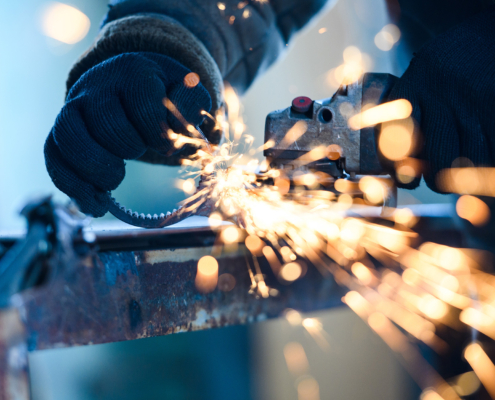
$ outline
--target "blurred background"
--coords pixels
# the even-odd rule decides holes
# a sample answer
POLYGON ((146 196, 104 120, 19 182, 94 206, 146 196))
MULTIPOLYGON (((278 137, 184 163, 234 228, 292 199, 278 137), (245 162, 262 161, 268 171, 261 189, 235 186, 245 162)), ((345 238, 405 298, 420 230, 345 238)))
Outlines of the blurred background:
MULTIPOLYGON (((324 351, 300 328, 294 328, 285 320, 277 320, 246 327, 235 327, 205 332, 198 332, 126 343, 33 353, 30 358, 34 399, 283 399, 414 399, 415 389, 389 349, 358 317, 344 308, 316 314, 328 334, 330 346, 324 351), (300 343, 309 361, 309 379, 318 390, 298 394, 298 378, 289 371, 283 351, 289 343, 300 343)), ((68 201, 53 185, 44 166, 43 144, 64 101, 66 77, 72 64, 92 42, 107 8, 106 0, 75 0, 65 3, 35 0, 0 3, 1 55, 0 76, 0 231, 24 228, 24 222, 18 215, 19 208, 30 198, 38 194, 53 193, 57 201, 68 201)), ((271 111, 288 106, 294 97, 303 95, 316 99, 330 97, 336 88, 340 65, 344 62, 344 51, 352 45, 360 49, 365 70, 400 74, 407 63, 407 53, 397 56, 400 40, 384 28, 388 23, 384 0, 339 0, 333 8, 327 10, 291 43, 285 56, 256 82, 242 99, 245 130, 255 138, 254 148, 263 143, 265 117, 271 111)), ((120 201, 130 207, 152 213, 171 209, 186 195, 175 185, 179 168, 154 166, 129 161, 126 178, 115 194, 120 201)), ((438 203, 450 200, 428 190, 423 183, 416 191, 399 191, 399 204, 438 203)))

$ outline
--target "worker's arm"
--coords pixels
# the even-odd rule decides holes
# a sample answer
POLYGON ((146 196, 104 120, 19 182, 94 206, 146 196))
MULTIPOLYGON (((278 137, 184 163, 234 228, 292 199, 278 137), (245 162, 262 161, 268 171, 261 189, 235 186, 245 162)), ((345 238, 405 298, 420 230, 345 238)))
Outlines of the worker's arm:
MULTIPOLYGON (((215 112, 222 104, 222 86, 225 79, 240 92, 248 88, 257 75, 274 62, 295 32, 306 24, 329 0, 273 0, 269 1, 197 0, 128 0, 115 2, 106 17, 101 31, 94 44, 75 64, 68 78, 66 103, 58 117, 45 143, 45 159, 48 172, 57 187, 76 201, 83 212, 97 216, 103 216, 109 209, 108 191, 114 190, 125 177, 125 159, 139 159, 151 162, 176 163, 178 159, 170 156, 174 149, 169 139, 169 130, 186 133, 186 124, 196 126, 202 123, 204 111, 215 112), (199 75, 200 82, 191 87, 185 77, 192 73, 199 75), (174 112, 164 106, 165 98, 177 108, 174 112)), ((205 132, 212 143, 219 143, 220 137, 214 132, 205 132)))
POLYGON ((212 97, 214 110, 220 106, 222 81, 228 81, 240 94, 250 86, 254 79, 276 60, 294 34, 299 30, 326 5, 331 5, 335 0, 146 0, 115 0, 111 4, 100 34, 93 45, 75 65, 70 74, 67 85, 69 89, 85 71, 104 60, 122 53, 146 51, 159 53, 173 58, 200 75, 201 81, 212 97))
POLYGON ((413 117, 418 124, 422 147, 417 155, 423 161, 421 167, 417 168, 418 178, 411 183, 403 186, 410 188, 417 186, 422 172, 428 186, 433 190, 442 192, 442 186, 438 179, 438 172, 443 169, 450 168, 455 160, 462 158, 458 165, 495 166, 495 6, 494 6, 429 41, 416 53, 407 70, 392 90, 390 100, 405 98, 410 101, 413 107, 413 117))

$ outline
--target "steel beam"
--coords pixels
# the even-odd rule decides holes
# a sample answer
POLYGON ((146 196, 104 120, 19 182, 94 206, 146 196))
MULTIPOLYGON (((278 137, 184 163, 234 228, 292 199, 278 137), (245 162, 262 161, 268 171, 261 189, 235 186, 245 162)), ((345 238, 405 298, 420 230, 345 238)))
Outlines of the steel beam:
MULTIPOLYGON (((211 254, 216 235, 209 227, 148 230, 95 231, 94 247, 74 265, 63 265, 48 285, 28 290, 16 296, 15 301, 25 326, 29 351, 53 348, 122 341, 258 321, 279 316, 289 307, 305 312, 327 309, 340 305, 344 290, 336 284, 332 276, 323 276, 311 265, 303 278, 289 285, 279 282, 264 259, 257 259, 267 284, 279 292, 278 297, 258 298, 249 292, 252 281, 248 268, 254 269, 252 257, 243 245, 217 256, 219 264, 219 275, 230 274, 236 282, 232 290, 225 292, 218 289, 208 294, 199 294, 194 285, 198 261, 203 255, 211 254)), ((449 213, 444 209, 439 213, 431 213, 421 218, 416 230, 426 239, 457 246, 462 246, 462 235, 454 226, 449 213)))

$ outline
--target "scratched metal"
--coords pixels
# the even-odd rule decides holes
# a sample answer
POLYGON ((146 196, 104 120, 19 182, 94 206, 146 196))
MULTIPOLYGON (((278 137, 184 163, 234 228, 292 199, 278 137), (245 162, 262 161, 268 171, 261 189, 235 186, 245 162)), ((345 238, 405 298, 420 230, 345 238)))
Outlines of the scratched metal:
MULTIPOLYGON (((280 316, 287 307, 306 312, 331 308, 340 305, 344 290, 337 285, 331 276, 323 276, 311 266, 303 278, 288 286, 279 283, 263 259, 259 260, 268 285, 280 291, 280 296, 259 300, 249 293, 251 282, 246 263, 252 263, 244 247, 240 246, 238 250, 218 257, 220 274, 229 273, 235 278, 236 286, 229 292, 215 291, 206 295, 198 293, 194 284, 198 259, 212 251, 211 247, 216 235, 204 228, 176 230, 140 230, 111 233, 97 233, 96 245, 101 245, 106 251, 95 252, 54 278, 49 286, 24 292, 16 301, 26 327, 29 351, 52 348, 121 341, 252 322, 280 316)), ((417 228, 424 240, 432 240, 455 246, 461 246, 463 235, 453 226, 450 214, 422 218, 417 228)))
MULTIPOLYGON (((86 242, 75 241, 77 252, 63 253, 53 261, 64 268, 57 268, 49 284, 43 287, 31 289, 15 296, 13 303, 18 309, 0 312, 0 400, 29 399, 29 389, 27 367, 27 351, 129 340, 258 321, 280 316, 287 307, 305 312, 331 308, 340 305, 344 289, 336 285, 332 277, 320 275, 315 268, 309 267, 306 275, 295 283, 285 286, 278 282, 267 264, 259 260, 268 285, 279 290, 279 296, 266 299, 258 299, 249 294, 250 280, 247 265, 251 262, 244 247, 218 257, 220 275, 228 273, 235 277, 236 286, 229 292, 215 291, 206 295, 197 292, 194 285, 197 260, 207 254, 211 254, 216 234, 207 228, 96 232, 94 244, 101 251, 91 251, 79 261, 74 256, 84 251, 86 242)), ((444 209, 436 214, 433 206, 427 206, 427 216, 421 218, 415 229, 423 239, 458 247, 464 244, 466 234, 453 223, 451 210, 444 209)), ((12 239, 8 239, 1 244, 13 244, 12 239)))
POLYGON ((18 311, 14 309, 0 311, 0 400, 28 400, 30 396, 28 372, 27 350, 25 341, 24 328, 19 317, 18 311))
POLYGON ((267 282, 281 291, 279 296, 266 299, 257 299, 248 293, 251 283, 248 272, 245 250, 241 247, 239 251, 219 258, 219 274, 230 273, 235 279, 236 285, 229 293, 218 290, 206 295, 198 293, 194 284, 198 258, 211 252, 211 247, 182 250, 131 251, 125 252, 105 252, 94 255, 76 268, 73 274, 56 280, 45 291, 33 291, 23 294, 23 304, 21 310, 24 317, 28 336, 28 347, 30 351, 43 349, 129 340, 258 321, 279 316, 288 307, 309 311, 329 308, 339 305, 344 292, 335 283, 331 277, 322 278, 316 270, 310 269, 306 277, 292 285, 284 286, 278 283, 267 266, 262 263, 262 267, 267 276, 267 282))

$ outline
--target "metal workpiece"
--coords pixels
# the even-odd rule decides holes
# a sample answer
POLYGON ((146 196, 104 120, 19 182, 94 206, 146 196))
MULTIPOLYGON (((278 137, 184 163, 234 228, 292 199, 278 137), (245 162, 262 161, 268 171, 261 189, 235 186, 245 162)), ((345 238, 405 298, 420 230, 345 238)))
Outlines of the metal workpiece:
POLYGON ((55 224, 55 218, 54 210, 51 206, 51 201, 49 197, 45 197, 34 201, 25 207, 21 212, 29 222, 29 229, 24 239, 17 242, 13 248, 0 260, 0 308, 4 308, 9 306, 9 302, 12 295, 28 287, 35 285, 43 274, 43 257, 48 255, 54 241, 55 231, 48 228, 53 228, 55 224))
POLYGON ((130 225, 142 228, 153 229, 158 229, 170 226, 176 224, 185 219, 191 216, 209 216, 213 211, 215 207, 214 202, 211 198, 211 185, 209 181, 212 178, 208 175, 201 175, 195 194, 183 202, 177 209, 159 214, 149 214, 139 213, 121 204, 109 193, 109 212, 118 219, 130 225))
MULTIPOLYGON (((208 215, 210 210, 209 205, 202 204, 207 200, 202 196, 194 202, 204 206, 202 208, 192 207, 194 204, 189 204, 185 207, 181 206, 171 211, 165 211, 159 214, 155 213, 152 215, 149 213, 145 214, 131 209, 120 203, 113 197, 111 192, 107 192, 108 201, 109 207, 108 212, 118 219, 130 225, 142 228, 155 229, 171 226, 192 215, 208 215)), ((195 132, 203 142, 207 149, 211 152, 211 147, 209 141, 198 125, 195 132)), ((197 190, 204 188, 204 176, 202 176, 197 190)), ((181 151, 169 155, 177 155, 181 151)))
MULTIPOLYGON (((275 277, 267 263, 260 258, 259 262, 268 286, 276 288, 279 293, 276 297, 259 298, 249 293, 252 283, 248 268, 254 268, 252 259, 243 245, 235 251, 218 256, 220 282, 228 274, 229 283, 234 285, 230 291, 221 291, 222 285, 209 294, 200 294, 195 286, 198 259, 212 253, 212 247, 152 250, 146 251, 100 252, 87 257, 70 274, 60 277, 43 290, 34 290, 23 293, 16 302, 23 317, 30 351, 45 349, 122 341, 259 321, 280 316, 289 307, 304 311, 327 309, 339 305, 344 292, 330 276, 324 277, 314 268, 310 268, 305 278, 291 285, 282 285, 275 277)), ((192 228, 190 236, 196 232, 192 228)))
POLYGON ((14 308, 7 310, 0 310, 0 400, 29 400, 30 396, 28 366, 28 356, 25 332, 25 328, 20 318, 18 310, 14 308))
POLYGON ((27 289, 45 284, 58 273, 59 268, 66 269, 79 257, 77 253, 78 247, 74 242, 74 238, 81 237, 83 228, 90 220, 83 216, 74 207, 63 207, 53 203, 49 195, 32 201, 25 206, 21 213, 28 221, 28 229, 26 235, 18 240, 4 240, 3 246, 10 249, 0 260, 0 309, 9 307, 12 296, 27 289))
POLYGON ((130 225, 139 227, 152 229, 157 228, 161 228, 172 225, 179 222, 182 219, 190 216, 193 212, 183 212, 181 207, 170 212, 158 214, 149 214, 139 213, 121 204, 109 194, 110 200, 109 212, 118 219, 130 225))
MULTIPOLYGON (((55 251, 51 253, 48 264, 52 272, 43 285, 34 285, 11 297, 11 308, 0 310, 0 400, 29 399, 27 352, 46 349, 115 342, 256 322, 283 316, 288 308, 304 312, 330 309, 343 305, 341 300, 347 289, 338 285, 331 274, 322 273, 309 263, 305 275, 289 285, 278 280, 264 256, 254 259, 243 244, 225 247, 219 246, 217 239, 219 232, 207 227, 173 227, 162 229, 132 229, 108 231, 81 230, 78 220, 72 221, 62 208, 54 207, 57 218, 55 251), (218 262, 218 285, 209 293, 200 293, 196 286, 198 260, 213 253, 218 262), (271 295, 265 299, 252 290, 256 274, 261 274, 271 295)), ((420 217, 415 229, 423 240, 459 247, 463 244, 463 233, 456 228, 449 208, 436 209, 428 208, 414 211, 420 217)), ((367 209, 365 214, 357 217, 380 220, 379 210, 367 209)), ((11 251, 15 247, 13 238, 0 238, 0 244, 11 251)))
POLYGON ((194 215, 199 216, 208 216, 213 210, 213 202, 208 200, 206 195, 198 198, 193 202, 164 213, 158 214, 149 214, 139 213, 128 208, 118 202, 109 193, 110 199, 110 203, 109 212, 119 220, 133 226, 150 229, 158 229, 174 225, 187 218, 194 215))
MULTIPOLYGON (((336 284, 331 274, 323 275, 314 267, 309 265, 305 276, 291 284, 285 284, 278 280, 263 256, 257 259, 267 286, 276 290, 277 295, 263 298, 251 293, 255 268, 251 255, 241 243, 234 249, 223 249, 220 255, 216 246, 217 231, 204 228, 172 228, 149 230, 94 231, 93 250, 67 264, 61 256, 52 260, 67 267, 44 286, 30 288, 14 296, 13 304, 18 310, 24 324, 29 351, 136 339, 259 321, 281 316, 288 307, 307 312, 328 309, 342 305, 341 299, 347 290, 336 284), (207 294, 200 293, 195 286, 198 259, 213 253, 219 262, 219 284, 215 290, 207 294), (224 278, 230 281, 227 290, 221 283, 224 278)), ((442 209, 440 213, 433 213, 420 219, 415 229, 423 240, 433 240, 448 245, 462 247, 462 235, 453 224, 450 211, 442 209)))

